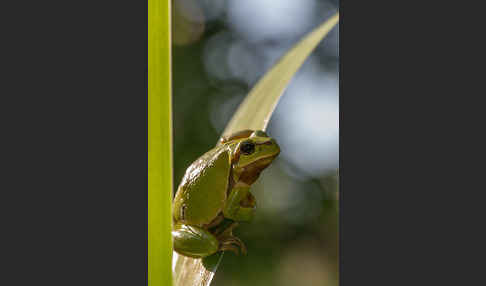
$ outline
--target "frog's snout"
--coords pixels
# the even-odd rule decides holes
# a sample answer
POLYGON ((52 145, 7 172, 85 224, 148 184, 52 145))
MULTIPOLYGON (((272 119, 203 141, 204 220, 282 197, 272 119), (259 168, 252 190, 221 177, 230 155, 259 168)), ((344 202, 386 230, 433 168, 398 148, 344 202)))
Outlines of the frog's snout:
POLYGON ((277 143, 275 139, 272 138, 271 141, 275 149, 275 157, 279 155, 280 153, 280 147, 277 143))

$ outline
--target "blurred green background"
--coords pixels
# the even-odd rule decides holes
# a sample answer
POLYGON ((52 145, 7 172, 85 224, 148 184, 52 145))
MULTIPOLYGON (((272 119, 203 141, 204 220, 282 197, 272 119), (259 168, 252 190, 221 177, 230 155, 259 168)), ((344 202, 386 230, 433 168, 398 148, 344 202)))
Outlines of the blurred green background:
MULTIPOLYGON (((233 232, 243 240, 248 248, 248 256, 236 256, 232 253, 226 253, 211 285, 338 285, 338 211, 339 89, 338 29, 334 28, 317 48, 294 78, 282 98, 266 131, 281 145, 281 156, 265 171, 251 190, 257 199, 257 212, 253 222, 241 225, 233 232)), ((187 167, 197 158, 215 145, 221 133, 239 104, 259 78, 291 47, 304 35, 338 11, 339 1, 299 0, 175 0, 173 6, 173 78, 174 172, 175 185, 178 185, 187 167)))

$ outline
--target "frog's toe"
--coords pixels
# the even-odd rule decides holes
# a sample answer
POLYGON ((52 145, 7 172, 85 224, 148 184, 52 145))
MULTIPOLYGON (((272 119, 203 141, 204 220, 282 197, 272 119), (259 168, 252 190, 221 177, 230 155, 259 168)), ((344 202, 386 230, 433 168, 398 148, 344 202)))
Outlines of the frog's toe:
POLYGON ((228 236, 230 237, 225 237, 221 242, 220 250, 224 251, 227 250, 232 251, 236 254, 241 254, 245 255, 247 254, 247 250, 245 245, 238 237, 232 236, 228 236))
POLYGON ((240 248, 242 254, 245 255, 247 254, 247 249, 245 245, 242 240, 237 237, 233 237, 235 236, 231 237, 234 239, 236 243, 240 248))
POLYGON ((237 255, 239 255, 239 251, 240 249, 236 246, 230 243, 222 243, 220 249, 220 251, 230 251, 236 254, 237 255))

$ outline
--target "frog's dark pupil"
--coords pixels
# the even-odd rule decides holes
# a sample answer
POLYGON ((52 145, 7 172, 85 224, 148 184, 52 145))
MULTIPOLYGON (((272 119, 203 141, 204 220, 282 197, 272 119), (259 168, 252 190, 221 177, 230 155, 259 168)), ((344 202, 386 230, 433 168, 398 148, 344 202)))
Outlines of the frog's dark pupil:
POLYGON ((247 155, 248 155, 254 152, 255 148, 255 145, 253 143, 249 142, 243 142, 240 148, 241 152, 247 155))

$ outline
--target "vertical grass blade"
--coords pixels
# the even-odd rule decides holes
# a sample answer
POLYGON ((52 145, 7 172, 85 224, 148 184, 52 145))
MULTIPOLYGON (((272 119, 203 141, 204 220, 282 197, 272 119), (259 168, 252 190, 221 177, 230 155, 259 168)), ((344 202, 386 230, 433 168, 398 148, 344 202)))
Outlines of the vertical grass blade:
POLYGON ((170 0, 148 0, 148 286, 168 286, 172 284, 171 268, 172 252, 171 223, 171 206, 173 185, 172 180, 172 130, 171 107, 171 51, 170 0))
MULTIPOLYGON (((273 66, 255 86, 247 96, 237 110, 222 134, 224 136, 243 129, 256 129, 265 130, 269 120, 280 98, 291 79, 318 44, 338 22, 339 18, 338 12, 306 36, 281 58, 277 64, 273 66)), ((175 286, 190 286, 194 285, 203 286, 209 286, 214 275, 222 258, 221 252, 205 259, 194 259, 180 255, 174 252, 174 258, 173 265, 175 286)))

